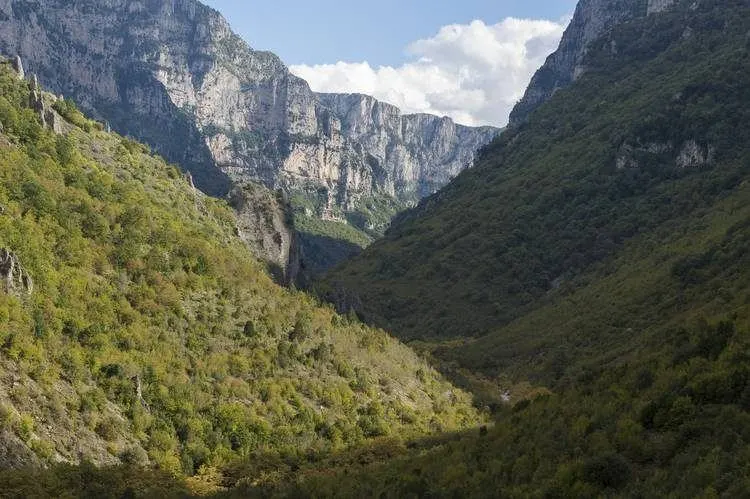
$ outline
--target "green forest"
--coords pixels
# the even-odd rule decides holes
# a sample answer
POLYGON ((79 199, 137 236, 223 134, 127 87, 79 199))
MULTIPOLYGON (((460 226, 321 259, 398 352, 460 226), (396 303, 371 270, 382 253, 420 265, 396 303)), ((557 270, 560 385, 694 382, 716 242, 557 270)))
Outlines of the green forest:
POLYGON ((336 481, 317 480, 307 491, 343 480, 362 494, 369 486, 390 495, 488 495, 563 497, 742 497, 748 492, 748 340, 750 336, 747 241, 750 216, 748 110, 750 9, 746 1, 683 3, 668 12, 623 24, 589 48, 584 76, 533 113, 527 123, 508 130, 482 152, 476 166, 413 210, 398 216, 385 238, 329 275, 317 288, 343 310, 354 310, 366 321, 385 327, 431 353, 434 362, 455 381, 479 395, 477 379, 497 379, 512 387, 524 381, 543 388, 533 400, 515 398, 514 408, 500 407, 495 427, 484 437, 474 434, 426 452, 406 454, 399 462, 363 467, 358 474, 336 472, 336 481), (414 470, 410 481, 388 478, 408 467, 414 470))
MULTIPOLYGON (((354 317, 343 317, 311 296, 277 286, 235 234, 235 219, 226 202, 207 197, 192 188, 176 167, 167 164, 138 142, 102 131, 103 126, 82 116, 73 103, 42 93, 41 98, 64 119, 65 133, 57 135, 43 126, 28 85, 4 62, 0 67, 0 245, 27 279, 8 279, 0 296, 0 358, 3 381, 0 391, 0 427, 5 447, 0 463, 21 463, 36 467, 62 461, 86 461, 99 467, 118 463, 160 470, 154 475, 143 473, 143 481, 190 477, 210 488, 222 486, 224 470, 244 463, 308 461, 380 438, 403 440, 476 426, 486 418, 471 406, 471 397, 447 383, 432 367, 383 331, 364 326, 354 317)), ((35 496, 42 493, 15 487, 15 471, 0 477, 0 496, 35 496)), ((44 482, 35 469, 29 486, 41 487, 44 482)), ((57 497, 68 485, 55 484, 48 494, 57 497)), ((73 473, 102 473, 77 467, 73 473)), ((262 481, 274 482, 273 474, 263 475, 262 481)))

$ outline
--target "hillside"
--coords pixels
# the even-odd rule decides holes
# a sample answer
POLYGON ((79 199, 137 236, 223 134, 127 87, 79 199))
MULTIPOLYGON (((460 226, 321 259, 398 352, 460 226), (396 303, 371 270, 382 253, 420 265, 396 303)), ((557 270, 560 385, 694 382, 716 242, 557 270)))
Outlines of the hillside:
POLYGON ((689 224, 738 188, 746 175, 744 127, 740 125, 746 118, 746 18, 726 18, 728 12, 744 11, 744 2, 722 8, 704 1, 698 11, 683 7, 622 25, 590 48, 585 75, 572 87, 560 91, 524 125, 510 129, 482 151, 476 168, 461 174, 451 185, 398 218, 384 239, 330 275, 321 287, 344 309, 352 307, 365 318, 408 338, 443 338, 477 336, 504 325, 589 283, 593 272, 607 273, 612 261, 637 237, 662 239, 689 224))
POLYGON ((609 32, 615 27, 629 21, 643 18, 670 9, 677 0, 580 0, 577 5, 573 17, 562 38, 558 48, 535 73, 522 98, 515 106, 509 118, 510 124, 514 126, 523 123, 533 111, 546 102, 560 89, 568 87, 588 70, 586 58, 590 44, 609 32))
POLYGON ((227 204, 202 195, 178 171, 135 141, 102 131, 103 125, 85 118, 71 102, 40 91, 34 80, 23 81, 5 60, 0 65, 0 272, 3 284, 0 294, 0 467, 40 466, 56 463, 126 464, 152 467, 173 476, 209 475, 217 468, 251 456, 316 456, 387 435, 405 438, 467 427, 481 421, 468 395, 452 387, 411 351, 383 332, 338 315, 309 296, 277 287, 235 233, 237 221, 227 204))
POLYGON ((383 460, 342 470, 330 464, 302 471, 282 493, 354 496, 361 494, 503 497, 743 497, 748 489, 750 362, 750 299, 747 246, 750 235, 750 152, 747 147, 750 9, 747 1, 678 2, 672 10, 623 23, 592 43, 586 57, 586 73, 531 114, 526 124, 510 129, 482 153, 478 166, 398 221, 382 241, 336 271, 326 283, 329 292, 373 322, 387 324, 404 337, 442 339, 476 335, 479 339, 445 342, 432 351, 453 374, 484 372, 548 387, 549 392, 530 401, 512 394, 513 409, 500 408, 495 428, 383 460))
MULTIPOLYGON (((399 217, 384 238, 319 282, 319 290, 347 312, 345 320, 305 296, 274 288, 263 274, 253 272, 257 304, 288 297, 274 311, 296 339, 299 300, 308 300, 311 315, 325 314, 324 330, 358 339, 346 354, 374 372, 406 354, 410 362, 422 362, 401 346, 363 348, 361 337, 386 337, 357 323, 355 315, 409 339, 458 384, 474 391, 474 400, 495 413, 493 422, 477 429, 465 426, 477 420, 463 393, 442 383, 434 371, 405 369, 380 411, 372 399, 388 395, 391 373, 378 378, 362 396, 352 445, 328 443, 325 430, 305 443, 303 431, 284 448, 275 441, 222 462, 219 450, 194 477, 169 476, 169 464, 145 471, 127 464, 113 468, 54 466, 46 473, 25 469, 0 472, 0 495, 169 496, 201 493, 229 497, 745 497, 750 487, 750 280, 747 249, 750 238, 750 106, 750 2, 746 0, 584 0, 581 5, 596 12, 613 3, 641 15, 624 19, 592 38, 578 64, 586 69, 482 151, 475 168, 462 173, 449 186, 399 217), (417 399, 416 420, 400 417, 383 424, 392 431, 366 431, 377 414, 387 419, 405 391, 398 386, 417 386, 431 394, 417 399)), ((231 222, 222 230, 222 206, 214 202, 213 222, 192 215, 189 191, 176 190, 188 198, 177 215, 230 243, 179 270, 210 289, 222 289, 218 276, 240 287, 249 278, 234 266, 245 250, 234 250, 231 222), (209 266, 205 274, 196 271, 215 259, 231 271, 209 266)), ((28 252, 19 236, 13 241, 11 289, 36 301, 45 285, 33 255, 72 249, 51 243, 44 252, 28 252)), ((24 324, 30 337, 47 349, 47 309, 10 300, 9 319, 24 324)), ((233 396, 228 388, 198 415, 213 429, 200 436, 205 445, 246 425, 223 426, 212 411, 233 396)), ((181 421, 184 405, 157 405, 162 393, 150 391, 147 408, 169 424, 181 421)), ((126 278, 112 281, 113 294, 131 289, 140 268, 125 265, 126 278)), ((159 464, 165 444, 156 422, 146 443, 159 464)), ((186 341, 185 349, 200 354, 184 375, 201 377, 206 350, 186 341)), ((184 314, 191 328, 212 320, 234 321, 230 310, 222 316, 184 314)), ((196 426, 174 426, 173 455, 196 426)), ((15 415, 11 427, 21 439, 35 425, 15 415)), ((57 286, 48 307, 68 307, 56 297, 81 287, 57 286)), ((23 194, 33 216, 39 202, 32 187, 23 194)), ((114 342, 117 353, 136 364, 134 351, 114 342)), ((283 326, 277 326, 270 345, 285 345, 283 326)), ((106 377, 110 371, 96 371, 99 352, 83 366, 106 377)), ((152 350, 136 350, 154 363, 156 343, 146 343, 152 350)), ((82 348, 97 352, 87 335, 78 335, 82 348)), ((154 318, 133 304, 139 322, 154 318)), ((227 306, 243 309, 226 288, 227 306)), ((105 317, 106 306, 80 312, 105 317)), ((344 375, 332 363, 328 375, 344 375)), ((291 363, 293 373, 312 373, 291 363)), ((255 312, 249 332, 258 331, 255 312)), ((233 346, 231 335, 217 337, 233 346)), ((12 180, 6 189, 26 184, 12 180)))

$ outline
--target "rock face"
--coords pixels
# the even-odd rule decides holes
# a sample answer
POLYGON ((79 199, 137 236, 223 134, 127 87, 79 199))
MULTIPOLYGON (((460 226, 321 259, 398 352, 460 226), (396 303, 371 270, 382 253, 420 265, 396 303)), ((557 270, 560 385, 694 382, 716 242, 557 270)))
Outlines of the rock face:
POLYGON ((40 0, 34 1, 0 0, 0 51, 10 55, 20 54, 27 71, 36 73, 47 88, 73 98, 88 113, 111 124, 113 129, 149 143, 154 149, 192 173, 198 187, 213 195, 226 195, 233 182, 257 181, 274 190, 323 192, 329 201, 327 208, 352 209, 362 197, 383 193, 401 199, 413 199, 432 192, 473 161, 474 149, 490 141, 498 131, 491 128, 473 129, 454 125, 449 119, 424 116, 401 116, 398 109, 361 96, 317 96, 302 79, 295 77, 274 54, 253 50, 235 35, 220 14, 194 0, 40 0))
POLYGON ((229 202, 237 214, 238 225, 237 232, 240 238, 260 257, 271 265, 271 270, 277 280, 286 284, 294 283, 299 275, 301 261, 299 241, 290 221, 292 216, 290 205, 281 191, 274 193, 258 185, 252 184, 236 185, 229 194, 229 202))
POLYGON ((648 0, 647 10, 647 14, 651 14, 661 12, 666 10, 674 4, 678 0, 648 0))
POLYGON ((12 61, 12 66, 14 70, 18 73, 18 77, 22 80, 25 79, 25 73, 22 62, 20 58, 20 56, 16 55, 14 59, 12 61))
POLYGON ((618 152, 615 165, 618 170, 640 168, 645 164, 652 164, 656 161, 664 162, 665 158, 670 158, 678 168, 699 168, 712 165, 715 159, 716 149, 711 143, 703 143, 695 139, 685 140, 677 149, 671 141, 663 142, 635 143, 637 144, 623 143, 618 152))
POLYGON ((318 94, 320 101, 338 117, 341 123, 341 133, 347 141, 355 145, 357 154, 366 158, 374 174, 373 179, 377 189, 406 201, 427 196, 445 185, 462 170, 473 161, 475 151, 492 140, 499 130, 492 127, 473 128, 455 124, 451 119, 427 114, 402 115, 398 108, 363 94, 318 94))
POLYGON ((556 90, 566 87, 576 80, 585 70, 583 62, 589 44, 616 26, 626 21, 664 11, 673 5, 677 0, 581 0, 578 4, 572 20, 561 40, 558 50, 548 57, 545 63, 535 74, 523 98, 516 106, 510 116, 510 125, 516 125, 526 120, 529 114, 553 95, 556 90))
POLYGON ((30 276, 22 266, 15 254, 5 248, 0 248, 0 279, 2 279, 4 291, 8 294, 14 295, 18 297, 23 297, 31 295, 33 291, 33 282, 30 276))
MULTIPOLYGON (((45 92, 40 87, 36 74, 32 74, 29 83, 30 90, 29 103, 29 107, 35 111, 39 117, 40 123, 46 128, 48 128, 57 134, 62 134, 65 130, 65 125, 64 120, 52 106, 58 98, 53 95, 45 92)), ((13 66, 19 74, 19 78, 24 79, 24 72, 22 64, 19 57, 17 57, 13 66)))

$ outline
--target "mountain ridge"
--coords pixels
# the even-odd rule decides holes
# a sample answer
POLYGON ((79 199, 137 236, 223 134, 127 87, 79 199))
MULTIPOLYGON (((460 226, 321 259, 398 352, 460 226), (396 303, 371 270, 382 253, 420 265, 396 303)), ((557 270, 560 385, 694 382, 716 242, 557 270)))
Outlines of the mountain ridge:
POLYGON ((586 71, 583 60, 588 50, 589 44, 615 27, 625 22, 665 11, 675 4, 678 0, 583 0, 578 3, 569 26, 565 31, 557 50, 549 56, 543 65, 534 75, 522 98, 512 110, 509 121, 511 125, 518 125, 527 119, 530 113, 550 98, 557 90, 567 87, 578 79, 586 71))
MULTIPOLYGON (((0 495, 33 496, 406 497, 743 497, 750 488, 750 128, 750 0, 686 0, 679 2, 632 0, 632 10, 645 14, 612 27, 588 43, 578 77, 483 149, 475 166, 395 220, 385 237, 319 283, 324 294, 341 299, 342 317, 310 297, 276 287, 246 259, 233 216, 222 203, 196 195, 187 182, 137 144, 115 135, 93 136, 111 147, 87 148, 104 156, 101 169, 79 159, 62 140, 37 130, 42 118, 25 85, 1 87, 0 170, 0 243, 34 280, 33 303, 17 283, 12 296, 0 293, 0 315, 24 333, 0 337, 11 361, 42 386, 59 371, 87 386, 95 381, 107 399, 161 418, 135 435, 158 470, 129 465, 97 469, 89 465, 0 471, 0 495), (423 358, 475 393, 474 402, 495 417, 486 427, 464 429, 478 421, 465 393, 449 386, 427 366, 423 358), (102 286, 118 297, 128 329, 121 336, 88 323, 117 321, 102 286), (356 321, 356 315, 414 341, 419 357, 356 321), (90 269, 96 277, 84 288, 75 269, 90 269), (157 350, 149 370, 134 352, 157 350), (191 351, 189 362, 178 355, 160 363, 161 355, 191 351), (55 353, 88 351, 87 361, 55 353), (17 144, 28 144, 21 155, 3 156, 17 144), (164 244, 175 245, 174 259, 165 258, 164 244), (90 251, 89 240, 102 244, 106 252, 90 251), (152 330, 137 328, 153 318, 152 330), (176 297, 170 283, 187 294, 176 297)), ((54 412, 55 406, 0 378, 0 428, 36 455, 50 455, 31 409, 2 411, 6 398, 54 412)), ((83 414, 81 423, 103 439, 117 437, 122 426, 109 418, 101 393, 84 391, 62 414, 83 414)), ((67 104, 55 105, 69 123, 97 129, 67 104)), ((78 146, 92 136, 71 129, 78 146)))
MULTIPOLYGON (((332 272, 321 284, 321 292, 343 310, 356 309, 362 316, 409 339, 472 336, 483 335, 489 328, 510 322, 569 279, 580 268, 612 253, 629 233, 627 227, 608 228, 603 214, 598 227, 588 227, 587 207, 577 193, 573 175, 609 185, 615 197, 626 172, 639 172, 643 155, 663 156, 683 171, 710 166, 715 160, 716 146, 706 139, 703 130, 662 140, 655 131, 640 132, 632 109, 619 109, 632 120, 632 130, 617 128, 609 122, 590 132, 603 139, 589 150, 571 139, 577 131, 601 122, 592 111, 583 119, 565 121, 565 115, 581 116, 575 112, 584 105, 577 102, 578 108, 555 108, 560 116, 546 112, 543 119, 537 117, 533 129, 524 122, 511 127, 479 152, 478 166, 459 175, 451 184, 397 217, 384 238, 365 253, 332 272), (566 140, 577 145, 575 160, 559 148, 566 140), (570 224, 560 210, 579 210, 566 215, 580 221, 566 232, 562 229, 570 224), (581 170, 573 174, 552 167, 570 162, 581 170), (549 139, 542 140, 538 129, 548 127, 549 139), (594 165, 601 165, 601 176, 595 176, 594 165), (466 320, 452 320, 470 311, 466 320), (611 128, 613 137, 603 135, 611 128)), ((600 78, 607 92, 618 90, 617 73, 642 58, 656 57, 671 46, 690 40, 682 37, 690 24, 681 25, 693 10, 683 2, 681 6, 639 19, 671 19, 670 31, 656 37, 649 33, 628 33, 634 39, 625 44, 608 32, 598 39, 583 61, 590 67, 579 78, 600 78), (610 75, 596 68, 606 64, 610 75)), ((539 108, 550 108, 550 102, 564 102, 569 87, 560 90, 539 108)), ((617 102, 600 101, 601 109, 616 108, 617 102)), ((615 31, 626 32, 630 22, 622 22, 615 31)), ((629 11, 640 9, 642 2, 630 2, 629 11)), ((586 197, 604 196, 593 188, 586 197)), ((617 98, 633 97, 622 89, 617 98)), ((597 205, 596 210, 605 211, 607 207, 597 205)), ((592 90, 589 98, 598 99, 592 90)))
POLYGON ((8 55, 19 54, 31 72, 37 73, 43 83, 58 92, 72 97, 96 118, 109 121, 113 128, 148 142, 168 158, 192 172, 197 185, 208 193, 223 195, 230 190, 228 180, 260 182, 269 188, 305 193, 314 203, 318 218, 332 211, 338 219, 346 220, 345 213, 355 211, 361 200, 381 194, 403 203, 413 203, 424 193, 441 185, 458 171, 472 164, 474 143, 486 143, 496 134, 492 128, 477 129, 468 148, 454 141, 446 164, 435 164, 436 154, 414 159, 406 148, 392 155, 395 160, 371 153, 342 133, 340 120, 317 100, 305 81, 293 75, 277 56, 269 52, 253 50, 233 32, 224 18, 216 11, 193 0, 145 2, 77 2, 71 6, 58 0, 44 0, 35 4, 6 0, 0 3, 1 25, 0 49, 8 55), (79 30, 81 24, 114 28, 79 30), (426 179, 423 183, 421 170, 427 168, 426 179), (447 173, 433 174, 442 168, 447 173))

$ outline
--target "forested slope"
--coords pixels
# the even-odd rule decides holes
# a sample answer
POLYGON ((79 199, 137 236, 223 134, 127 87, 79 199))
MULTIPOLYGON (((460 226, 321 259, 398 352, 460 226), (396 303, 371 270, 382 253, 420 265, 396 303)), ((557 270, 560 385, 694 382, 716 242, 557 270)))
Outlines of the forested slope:
POLYGON ((432 350, 447 371, 497 376, 547 387, 549 393, 527 400, 513 396, 510 407, 500 408, 495 428, 416 451, 405 451, 397 458, 343 471, 332 467, 305 472, 283 493, 346 490, 348 494, 415 494, 527 497, 743 497, 748 489, 750 404, 750 281, 747 246, 750 235, 750 154, 747 124, 750 99, 750 5, 745 1, 681 2, 672 10, 623 24, 590 47, 584 76, 533 113, 526 124, 508 130, 482 153, 478 166, 396 222, 385 239, 333 273, 320 288, 339 303, 407 338, 450 339, 432 350))
POLYGON ((60 100, 24 80, 4 61, 0 65, 0 284, 0 467, 41 466, 54 462, 109 464, 123 463, 156 468, 173 476, 211 475, 217 468, 250 456, 314 456, 391 434, 404 437, 462 428, 480 422, 468 395, 454 388, 409 349, 384 333, 337 314, 310 296, 276 286, 235 234, 237 221, 226 203, 203 196, 178 171, 135 141, 102 131, 102 125, 84 118, 71 102, 60 100))
MULTIPOLYGON (((336 451, 329 443, 319 452, 245 453, 246 459, 206 468, 198 483, 226 486, 219 496, 471 497, 743 497, 750 488, 750 288, 747 245, 750 240, 750 132, 745 125, 750 117, 750 4, 745 0, 688 0, 667 11, 622 24, 589 48, 584 76, 534 112, 526 124, 510 129, 483 151, 476 167, 399 219, 384 239, 332 274, 319 288, 341 306, 406 338, 451 339, 431 346, 440 366, 458 377, 507 380, 511 388, 489 427, 406 439, 383 438, 336 451)), ((159 482, 161 475, 124 469, 57 468, 40 477, 29 472, 4 473, 0 479, 11 492, 75 490, 84 495, 108 480, 112 490, 157 492, 159 483, 173 491, 196 490, 196 481, 159 482)), ((474 418, 455 389, 433 400, 432 407, 446 421, 474 418)), ((16 304, 13 313, 33 337, 42 315, 16 304)), ((334 331, 370 331, 348 320, 334 331)), ((389 391, 380 381, 362 396, 389 391)), ((24 264, 32 277, 39 274, 32 259, 24 264)), ((416 380, 432 377, 431 371, 416 371, 416 380)), ((380 413, 375 409, 362 409, 362 417, 380 413)), ((438 423, 417 418, 416 426, 438 423)), ((23 436, 23 419, 14 427, 23 436)))
POLYGON ((581 275, 603 269, 637 236, 660 233, 683 221, 690 222, 741 186, 747 172, 747 117, 748 83, 747 34, 749 26, 746 2, 684 3, 670 11, 626 23, 590 47, 584 76, 572 87, 560 91, 524 125, 509 129, 483 151, 475 168, 460 175, 452 184, 395 221, 384 240, 330 274, 320 288, 343 308, 352 307, 366 319, 407 338, 443 338, 480 336, 586 284, 581 275))

